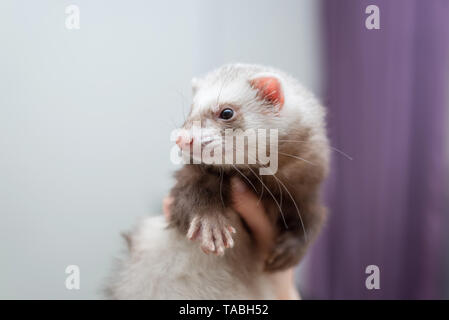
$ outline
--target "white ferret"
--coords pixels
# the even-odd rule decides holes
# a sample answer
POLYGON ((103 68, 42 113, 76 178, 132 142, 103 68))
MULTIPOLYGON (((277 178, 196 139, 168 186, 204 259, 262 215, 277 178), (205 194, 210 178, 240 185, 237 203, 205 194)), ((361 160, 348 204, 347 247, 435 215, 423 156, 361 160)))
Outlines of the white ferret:
POLYGON ((325 111, 309 91, 305 89, 292 77, 276 69, 256 65, 232 64, 222 67, 193 82, 193 100, 191 112, 183 126, 184 131, 191 132, 187 138, 184 133, 176 142, 182 150, 188 148, 191 158, 190 144, 199 142, 202 147, 215 143, 224 148, 222 138, 226 129, 240 129, 236 135, 251 129, 276 129, 278 133, 277 151, 268 150, 276 155, 276 165, 271 174, 260 174, 260 169, 267 168, 261 162, 226 164, 187 164, 175 174, 177 181, 171 192, 173 202, 170 208, 171 216, 169 224, 161 216, 144 219, 127 238, 129 250, 128 255, 121 262, 115 274, 110 278, 107 290, 108 296, 115 299, 271 299, 276 298, 266 273, 286 269, 298 263, 323 223, 326 209, 320 203, 319 191, 321 183, 327 173, 329 154, 329 148, 325 127, 325 111), (257 194, 277 232, 275 246, 268 259, 264 262, 259 256, 247 227, 231 208, 230 189, 230 178, 237 175, 257 194), (209 132, 207 136, 192 134, 193 123, 198 122, 209 132))

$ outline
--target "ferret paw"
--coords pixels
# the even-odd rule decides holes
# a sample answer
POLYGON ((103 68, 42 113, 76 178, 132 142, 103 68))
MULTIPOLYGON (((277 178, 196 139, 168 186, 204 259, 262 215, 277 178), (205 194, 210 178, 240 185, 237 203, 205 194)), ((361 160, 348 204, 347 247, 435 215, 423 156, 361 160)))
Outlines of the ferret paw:
POLYGON ((296 237, 289 234, 285 234, 278 238, 275 246, 268 258, 265 262, 265 270, 270 272, 282 270, 295 266, 299 262, 303 255, 305 250, 305 245, 296 237))
POLYGON ((231 234, 237 232, 233 227, 229 225, 227 218, 221 215, 205 216, 196 215, 192 220, 186 237, 191 240, 199 240, 201 249, 207 254, 213 253, 219 256, 224 255, 225 248, 231 248, 235 245, 231 234))

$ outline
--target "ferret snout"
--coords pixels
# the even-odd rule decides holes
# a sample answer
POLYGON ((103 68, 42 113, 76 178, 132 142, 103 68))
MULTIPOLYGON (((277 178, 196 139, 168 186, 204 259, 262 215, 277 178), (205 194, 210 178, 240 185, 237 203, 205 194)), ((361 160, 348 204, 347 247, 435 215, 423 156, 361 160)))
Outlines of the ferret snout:
POLYGON ((176 144, 178 145, 181 150, 185 150, 190 149, 190 147, 193 143, 193 138, 189 131, 185 130, 181 130, 178 135, 176 140, 176 144))

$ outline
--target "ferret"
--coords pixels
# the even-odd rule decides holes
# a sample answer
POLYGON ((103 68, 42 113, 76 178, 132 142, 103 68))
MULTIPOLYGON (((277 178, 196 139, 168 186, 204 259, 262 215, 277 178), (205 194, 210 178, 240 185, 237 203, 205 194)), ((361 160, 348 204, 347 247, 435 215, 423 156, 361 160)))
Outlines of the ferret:
POLYGON ((320 185, 327 174, 330 149, 326 133, 325 110, 313 95, 288 74, 274 68, 247 64, 231 64, 220 67, 201 78, 192 80, 193 101, 190 112, 176 138, 176 143, 190 161, 175 173, 176 182, 170 193, 173 199, 170 209, 171 217, 167 223, 162 217, 146 218, 128 237, 129 252, 108 284, 108 297, 116 299, 271 299, 275 297, 265 273, 288 269, 298 263, 317 234, 325 219, 326 211, 320 200, 320 185), (230 180, 236 175, 257 195, 277 233, 276 242, 268 259, 262 259, 257 251, 251 232, 232 207, 230 180), (276 148, 265 148, 271 162, 277 161, 275 166, 259 157, 259 152, 253 160, 247 152, 254 142, 247 137, 243 145, 244 163, 236 163, 233 155, 230 161, 204 162, 194 150, 196 145, 204 149, 214 145, 213 154, 222 160, 226 157, 225 133, 231 130, 233 142, 250 130, 274 131, 276 135, 257 136, 256 143, 274 143, 276 148), (195 133, 195 125, 200 129, 195 133))

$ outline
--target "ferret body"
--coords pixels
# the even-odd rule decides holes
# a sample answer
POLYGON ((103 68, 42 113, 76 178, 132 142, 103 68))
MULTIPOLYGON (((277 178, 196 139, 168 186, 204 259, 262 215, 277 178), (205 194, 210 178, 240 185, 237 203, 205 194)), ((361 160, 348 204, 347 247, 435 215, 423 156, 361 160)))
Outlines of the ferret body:
MULTIPOLYGON (((324 220, 325 210, 320 201, 319 193, 320 185, 327 173, 329 154, 329 147, 325 128, 324 109, 309 92, 290 76, 276 69, 255 65, 234 64, 224 66, 193 82, 193 104, 189 115, 177 140, 178 146, 189 153, 190 159, 195 160, 194 142, 204 147, 215 145, 226 154, 223 139, 225 129, 232 129, 236 138, 248 129, 277 130, 276 150, 266 149, 271 158, 276 155, 276 167, 270 169, 272 163, 261 163, 257 153, 257 159, 245 158, 246 163, 205 163, 187 164, 175 174, 177 182, 171 192, 173 202, 170 208, 171 217, 166 229, 159 219, 148 218, 131 234, 129 244, 129 255, 122 263, 120 269, 109 285, 109 294, 111 298, 162 299, 256 299, 273 298, 273 291, 264 273, 285 269, 297 264, 316 235, 324 220), (258 255, 248 230, 231 208, 230 179, 234 176, 239 176, 243 182, 257 194, 277 232, 276 244, 268 259, 264 262, 258 255), (207 129, 207 134, 195 135, 194 125, 199 123, 200 128, 207 129), (261 174, 261 170, 268 170, 271 174, 261 174)), ((248 139, 244 147, 249 149, 251 143, 248 139)), ((258 138, 257 143, 268 141, 258 138)))

